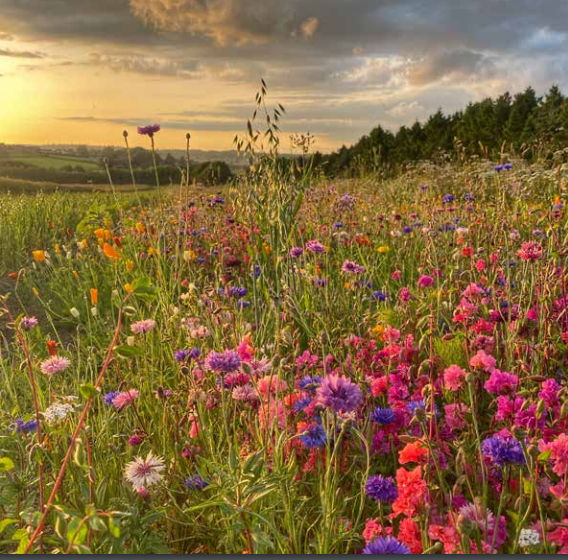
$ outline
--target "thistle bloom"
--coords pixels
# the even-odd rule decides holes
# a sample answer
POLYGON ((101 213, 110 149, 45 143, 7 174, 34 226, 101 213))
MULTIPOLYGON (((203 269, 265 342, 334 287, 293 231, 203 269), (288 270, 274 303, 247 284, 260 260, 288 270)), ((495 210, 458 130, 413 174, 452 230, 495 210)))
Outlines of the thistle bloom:
POLYGON ((384 555, 399 554, 411 554, 410 550, 407 547, 392 536, 387 536, 385 537, 379 537, 371 542, 363 549, 362 554, 384 555))
POLYGON ((133 461, 127 464, 124 470, 124 476, 132 485, 134 490, 144 487, 145 488, 154 485, 160 481, 163 477, 162 473, 165 468, 164 459, 153 455, 150 451, 145 459, 138 457, 133 461))
POLYGON ((221 373, 231 373, 237 371, 241 365, 241 359, 237 351, 231 350, 227 350, 227 351, 220 353, 212 351, 207 357, 205 361, 205 365, 209 370, 221 373))
POLYGON ((66 358, 61 357, 57 356, 53 356, 46 360, 41 364, 40 368, 42 372, 50 377, 56 373, 63 371, 69 367, 70 361, 66 358))
POLYGON ((359 386, 346 377, 342 377, 332 374, 324 378, 316 392, 319 404, 330 408, 336 412, 350 412, 355 410, 363 401, 363 396, 359 386))
POLYGON ((160 131, 161 127, 161 126, 157 124, 152 124, 154 125, 149 125, 138 127, 137 132, 138 130, 138 134, 142 135, 146 135, 152 138, 156 133, 160 131))
POLYGON ((156 327, 156 323, 153 319, 147 319, 136 322, 131 325, 131 331, 135 334, 143 334, 147 333, 151 331, 156 327))
POLYGON ((367 496, 379 502, 386 503, 392 503, 398 497, 398 491, 395 483, 393 477, 385 477, 381 475, 368 477, 365 487, 365 491, 367 496))

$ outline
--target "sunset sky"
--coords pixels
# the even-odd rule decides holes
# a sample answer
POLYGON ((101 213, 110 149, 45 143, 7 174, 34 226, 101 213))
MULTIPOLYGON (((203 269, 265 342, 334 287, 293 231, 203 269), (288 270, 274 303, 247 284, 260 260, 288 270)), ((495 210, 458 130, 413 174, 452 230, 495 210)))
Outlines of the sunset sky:
MULTIPOLYGON (((289 112, 282 125, 285 133, 309 131, 316 136, 318 150, 327 151, 354 141, 379 123, 391 129, 424 118, 441 106, 447 113, 463 107, 470 101, 532 85, 542 95, 553 83, 568 91, 568 0, 0 0, 0 143, 48 143, 121 144, 124 127, 134 133, 137 124, 159 123, 164 127, 157 141, 162 148, 183 148, 185 133, 191 131, 196 149, 230 149, 234 135, 243 130, 262 76, 269 82, 269 100, 282 103, 289 112)), ((141 141, 132 134, 133 144, 141 141)))

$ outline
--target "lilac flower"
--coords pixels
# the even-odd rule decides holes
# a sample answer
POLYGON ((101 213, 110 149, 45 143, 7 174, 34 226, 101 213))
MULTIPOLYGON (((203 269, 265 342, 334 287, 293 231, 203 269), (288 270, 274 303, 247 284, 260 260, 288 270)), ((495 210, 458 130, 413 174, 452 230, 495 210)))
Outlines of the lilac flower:
POLYGON ((324 253, 326 249, 325 246, 318 241, 316 240, 311 240, 306 243, 306 249, 311 252, 314 253, 324 253))
POLYGON ((295 258, 300 256, 303 255, 304 252, 303 248, 299 247, 295 247, 290 250, 290 255, 295 258))
POLYGON ((149 125, 138 127, 138 134, 142 135, 146 135, 150 137, 151 138, 153 137, 155 133, 159 132, 161 128, 159 124, 152 124, 154 125, 149 125))
POLYGON ((346 377, 342 377, 332 374, 324 378, 316 392, 318 402, 324 406, 328 407, 337 412, 350 412, 355 410, 363 401, 363 396, 359 386, 346 377))
POLYGON ((352 274, 361 274, 365 272, 365 267, 356 263, 352 261, 347 260, 343 263, 342 267, 342 271, 345 273, 352 274))
POLYGON ((196 359, 200 356, 200 351, 197 347, 190 350, 188 349, 182 349, 175 351, 174 356, 176 361, 181 363, 192 359, 196 359))
POLYGON ((395 501, 398 495, 398 490, 392 477, 385 477, 381 475, 368 477, 365 487, 365 491, 367 496, 381 503, 391 503, 395 501))
POLYGON ((507 464, 516 464, 525 465, 525 459, 520 442, 513 438, 506 439, 499 436, 494 436, 484 440, 482 443, 482 450, 484 455, 490 458, 493 463, 501 467, 505 466, 507 464))
POLYGON ((212 351, 205 360, 205 364, 208 370, 223 373, 231 373, 237 371, 241 365, 241 360, 238 353, 233 350, 227 350, 226 352, 220 353, 212 351))
POLYGON ((70 361, 66 358, 57 356, 53 356, 41 363, 40 368, 42 372, 50 377, 56 373, 63 371, 69 367, 70 361))
POLYGON ((143 334, 147 333, 151 331, 156 327, 156 323, 153 319, 147 319, 136 322, 131 325, 131 331, 135 334, 143 334))
POLYGON ((387 536, 385 537, 380 537, 372 541, 363 549, 362 554, 386 555, 397 554, 411 554, 410 550, 407 547, 392 536, 387 536))

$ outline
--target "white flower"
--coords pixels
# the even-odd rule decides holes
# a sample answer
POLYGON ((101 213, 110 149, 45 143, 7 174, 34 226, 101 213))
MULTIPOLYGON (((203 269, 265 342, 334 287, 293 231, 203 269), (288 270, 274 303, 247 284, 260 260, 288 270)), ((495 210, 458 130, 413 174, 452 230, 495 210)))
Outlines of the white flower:
POLYGON ((69 414, 74 411, 73 405, 67 403, 63 404, 59 403, 55 403, 48 407, 43 414, 45 420, 47 424, 54 424, 66 419, 69 414))
POLYGON ((165 468, 164 459, 153 455, 150 451, 145 459, 138 457, 133 461, 127 464, 124 470, 124 476, 132 484, 134 491, 144 487, 148 487, 157 483, 163 478, 162 472, 165 468))
POLYGON ((539 533, 535 530, 531 529, 522 529, 519 536, 519 546, 524 547, 532 546, 533 545, 537 545, 541 542, 539 533))

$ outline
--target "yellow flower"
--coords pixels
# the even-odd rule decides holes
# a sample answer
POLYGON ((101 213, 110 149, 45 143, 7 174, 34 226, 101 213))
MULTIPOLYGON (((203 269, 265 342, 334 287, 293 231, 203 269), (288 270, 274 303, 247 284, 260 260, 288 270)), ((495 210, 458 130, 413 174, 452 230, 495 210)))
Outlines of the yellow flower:
POLYGON ((134 263, 132 260, 128 260, 127 262, 126 260, 126 269, 130 272, 132 272, 134 269, 134 263))
POLYGON ((55 243, 54 248, 56 254, 60 254, 61 252, 61 248, 60 244, 56 244, 55 243))
POLYGON ((382 246, 378 248, 377 251, 380 254, 385 254, 389 252, 390 250, 391 249, 387 246, 382 246))
POLYGON ((75 279, 79 279, 79 275, 77 271, 75 270, 73 270, 72 273, 75 279))
POLYGON ((382 325, 378 324, 372 329, 372 333, 377 337, 383 334, 384 330, 384 328, 382 325))
POLYGON ((39 297, 39 295, 40 295, 38 290, 34 287, 32 289, 33 294, 37 297, 39 297))
POLYGON ((41 250, 35 250, 37 251, 32 251, 32 253, 33 257, 36 262, 42 262, 46 261, 46 255, 45 251, 41 250))
POLYGON ((195 260, 197 256, 195 252, 191 249, 184 252, 184 260, 187 262, 195 260))
POLYGON ((146 230, 145 226, 141 222, 137 222, 135 225, 137 231, 142 234, 146 232, 146 230))
POLYGON ((131 285, 131 284, 127 283, 129 284, 125 284, 124 288, 127 293, 132 293, 134 291, 131 285))

